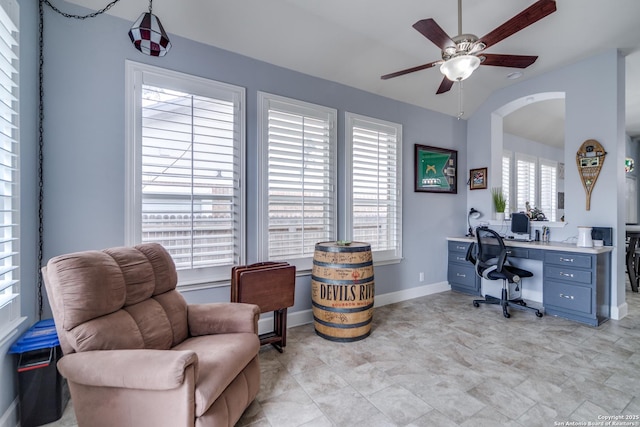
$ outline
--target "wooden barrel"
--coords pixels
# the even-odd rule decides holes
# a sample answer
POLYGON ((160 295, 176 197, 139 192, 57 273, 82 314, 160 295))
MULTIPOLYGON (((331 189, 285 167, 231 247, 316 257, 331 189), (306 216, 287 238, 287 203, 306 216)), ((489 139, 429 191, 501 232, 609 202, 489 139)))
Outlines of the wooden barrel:
POLYGON ((331 341, 350 342, 363 339, 370 335, 374 301, 374 273, 370 243, 354 242, 348 245, 339 245, 335 242, 322 242, 315 245, 311 282, 312 286, 312 307, 314 319, 315 330, 318 335, 331 341))

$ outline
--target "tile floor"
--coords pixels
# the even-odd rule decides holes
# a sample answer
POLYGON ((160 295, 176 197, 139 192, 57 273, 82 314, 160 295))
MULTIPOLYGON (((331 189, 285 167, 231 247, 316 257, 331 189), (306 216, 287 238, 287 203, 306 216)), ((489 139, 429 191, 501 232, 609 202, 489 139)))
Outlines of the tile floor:
MULTIPOLYGON (((530 312, 512 311, 511 319, 504 319, 498 306, 471 306, 473 297, 449 291, 375 309, 372 336, 358 342, 336 343, 317 337, 311 324, 289 329, 287 346, 283 355, 267 345, 261 351, 262 386, 256 400, 247 410, 237 425, 254 427, 321 426, 443 426, 544 426, 597 424, 603 416, 640 415, 640 294, 627 292, 630 314, 621 321, 608 321, 596 329, 549 315, 540 319, 530 312)), ((47 426, 72 427, 76 426, 71 403, 60 421, 47 426)))

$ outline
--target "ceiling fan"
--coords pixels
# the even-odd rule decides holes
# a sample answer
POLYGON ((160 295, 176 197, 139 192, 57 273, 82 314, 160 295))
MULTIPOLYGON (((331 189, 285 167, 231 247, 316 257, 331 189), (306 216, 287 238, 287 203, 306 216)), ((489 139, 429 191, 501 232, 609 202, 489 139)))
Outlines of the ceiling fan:
POLYGON ((484 50, 556 11, 556 0, 539 0, 535 3, 481 38, 471 34, 462 34, 462 25, 461 0, 458 0, 458 36, 452 38, 431 18, 418 21, 412 26, 419 32, 442 50, 442 59, 418 66, 381 76, 381 79, 385 80, 440 65, 440 70, 445 76, 436 94, 440 94, 449 91, 455 81, 461 81, 469 77, 479 65, 486 65, 519 68, 525 68, 536 62, 537 56, 495 54, 483 53, 484 50))

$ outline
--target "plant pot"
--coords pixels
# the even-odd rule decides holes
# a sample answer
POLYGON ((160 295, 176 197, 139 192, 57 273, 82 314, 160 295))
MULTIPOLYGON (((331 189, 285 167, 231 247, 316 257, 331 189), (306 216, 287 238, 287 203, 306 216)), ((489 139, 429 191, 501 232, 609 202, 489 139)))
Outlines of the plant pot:
POLYGON ((505 213, 503 212, 497 212, 496 215, 496 220, 499 221, 504 221, 505 219, 505 213))

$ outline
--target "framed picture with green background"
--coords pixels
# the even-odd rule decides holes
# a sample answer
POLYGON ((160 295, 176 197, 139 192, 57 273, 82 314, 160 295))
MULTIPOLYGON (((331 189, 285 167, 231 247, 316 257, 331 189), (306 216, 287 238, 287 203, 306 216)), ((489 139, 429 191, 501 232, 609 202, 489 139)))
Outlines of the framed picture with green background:
POLYGON ((441 148, 417 144, 415 144, 415 192, 422 192, 447 193, 457 194, 457 151, 441 148))

